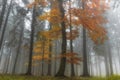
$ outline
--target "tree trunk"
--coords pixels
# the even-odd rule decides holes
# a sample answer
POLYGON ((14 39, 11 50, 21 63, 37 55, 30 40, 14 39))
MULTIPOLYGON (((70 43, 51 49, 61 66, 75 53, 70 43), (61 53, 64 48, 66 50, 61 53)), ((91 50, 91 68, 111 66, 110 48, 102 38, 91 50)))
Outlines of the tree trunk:
POLYGON ((98 60, 97 58, 98 64, 99 72, 99 76, 102 77, 101 68, 101 64, 99 55, 97 55, 98 60))
POLYGON ((31 36, 30 45, 30 49, 29 58, 28 67, 26 75, 31 75, 32 65, 32 61, 33 49, 34 36, 34 27, 36 20, 36 16, 35 12, 36 14, 36 9, 34 5, 33 11, 32 20, 31 29, 31 33, 30 38, 31 36))
POLYGON ((11 47, 8 54, 8 60, 5 73, 7 74, 9 67, 10 61, 11 51, 11 47))
POLYGON ((110 73, 108 63, 108 58, 106 53, 104 59, 105 57, 105 64, 106 76, 109 76, 110 73))
POLYGON ((18 61, 18 58, 19 56, 22 43, 22 39, 24 32, 23 34, 24 28, 24 26, 21 26, 22 28, 20 32, 21 32, 19 41, 17 49, 15 58, 15 62, 13 66, 13 70, 12 73, 14 74, 16 69, 16 65, 18 61))
POLYGON ((10 13, 10 11, 12 7, 12 0, 11 0, 10 5, 8 9, 7 16, 6 14, 5 24, 4 24, 1 36, 0 43, 0 51, 2 46, 2 45, 4 37, 4 36, 6 29, 8 20, 10 13))
POLYGON ((42 74, 40 75, 44 76, 44 57, 45 45, 45 40, 43 38, 43 47, 42 60, 42 74))
POLYGON ((6 6, 7 4, 7 0, 2 0, 3 4, 2 2, 3 5, 2 10, 0 17, 0 31, 2 26, 2 25, 5 13, 6 6))
MULTIPOLYGON (((51 61, 51 57, 52 47, 50 43, 49 48, 49 52, 50 52, 49 56, 50 60, 48 62, 48 74, 46 75, 51 76, 51 63, 52 65, 51 61)), ((51 43, 51 40, 50 41, 51 43)))
POLYGON ((110 47, 110 43, 108 41, 107 45, 108 45, 107 49, 108 53, 108 57, 110 69, 110 75, 113 75, 113 64, 111 51, 110 47))
MULTIPOLYGON (((73 34, 72 36, 72 27, 71 23, 72 25, 71 21, 72 23, 71 16, 71 4, 70 3, 69 5, 70 14, 69 12, 70 18, 70 36, 72 39, 73 34)), ((75 76, 74 65, 74 63, 71 63, 71 76, 75 76)), ((73 41, 74 40, 70 39, 70 53, 73 53, 73 41)), ((71 62, 73 59, 73 57, 71 57, 71 62)), ((71 0, 69 0, 69 3, 71 2, 71 0)))
POLYGON ((82 76, 85 77, 89 77, 90 76, 88 72, 88 64, 87 55, 86 42, 86 31, 83 27, 83 72, 82 76))
MULTIPOLYGON (((87 53, 86 40, 86 29, 84 28, 84 24, 83 27, 83 75, 81 76, 85 77, 89 77, 90 76, 88 72, 88 66, 87 53)), ((82 0, 82 3, 83 11, 85 7, 84 6, 85 2, 86 1, 82 0)))
POLYGON ((111 53, 110 52, 108 56, 110 57, 108 57, 109 59, 110 71, 110 75, 113 75, 113 65, 111 53))
MULTIPOLYGON (((66 52, 66 44, 67 46, 66 41, 66 33, 65 22, 63 22, 65 21, 61 22, 62 30, 62 50, 61 54, 64 55, 66 52)), ((66 64, 66 57, 62 57, 61 60, 59 69, 56 75, 54 76, 59 77, 64 77, 65 68, 66 64)), ((63 0, 58 0, 59 4, 58 2, 60 10, 61 14, 62 12, 61 16, 63 19, 64 15, 64 9, 62 5, 63 5, 63 0)))

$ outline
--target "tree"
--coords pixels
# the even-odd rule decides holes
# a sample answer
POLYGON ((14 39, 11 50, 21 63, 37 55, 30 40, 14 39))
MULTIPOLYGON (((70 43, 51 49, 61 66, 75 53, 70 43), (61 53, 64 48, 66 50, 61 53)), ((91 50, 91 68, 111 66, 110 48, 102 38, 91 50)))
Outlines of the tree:
MULTIPOLYGON (((13 73, 14 75, 16 68, 16 64, 17 64, 20 53, 21 46, 22 44, 21 45, 23 36, 24 32, 23 34, 24 30, 24 26, 22 24, 21 29, 21 31, 19 32, 21 32, 19 41, 16 53, 15 62, 13 66, 12 74, 13 73)), ((24 21, 24 20, 23 19, 23 21, 24 21)))
POLYGON ((3 5, 0 17, 0 31, 2 26, 3 20, 5 13, 7 2, 7 0, 2 0, 3 5))
POLYGON ((32 65, 32 61, 33 49, 34 35, 34 29, 36 21, 36 9, 34 5, 33 10, 32 19, 31 28, 31 32, 30 39, 31 37, 30 42, 30 49, 29 58, 28 67, 26 75, 31 75, 32 65))
POLYGON ((82 0, 82 9, 73 9, 73 12, 72 13, 79 18, 79 24, 82 24, 83 28, 83 60, 84 58, 83 63, 83 75, 81 76, 89 76, 87 63, 87 59, 86 44, 86 32, 85 27, 88 31, 88 33, 93 41, 97 44, 99 44, 103 43, 106 39, 106 32, 104 28, 103 28, 101 24, 108 22, 106 20, 102 15, 108 7, 107 8, 107 3, 106 5, 105 0, 99 1, 101 0, 94 0, 90 1, 86 0, 82 0), (81 14, 78 14, 79 13, 81 14))
MULTIPOLYGON (((52 5, 54 2, 56 7, 52 7, 50 11, 46 12, 41 16, 38 18, 41 20, 47 20, 51 25, 51 29, 46 31, 43 31, 43 33, 39 35, 45 36, 43 37, 45 38, 44 42, 47 40, 51 40, 59 37, 56 35, 61 35, 62 41, 62 50, 60 56, 61 60, 59 69, 56 75, 57 76, 64 76, 66 61, 70 63, 71 63, 72 70, 70 71, 74 73, 74 69, 73 64, 79 64, 80 59, 77 57, 76 56, 77 54, 73 52, 73 48, 72 43, 73 45, 73 40, 77 38, 78 36, 79 30, 78 32, 78 28, 81 24, 83 27, 83 49, 84 67, 83 76, 89 76, 87 68, 87 60, 86 43, 86 33, 88 33, 89 37, 93 40, 95 44, 100 44, 104 43, 104 42, 107 38, 106 34, 108 33, 106 31, 102 24, 106 23, 108 21, 104 18, 103 14, 108 8, 106 5, 105 0, 102 1, 98 0, 93 0, 91 1, 87 0, 83 0, 80 2, 82 3, 78 5, 83 7, 81 8, 71 7, 71 5, 73 1, 69 1, 69 4, 62 6, 66 3, 63 0, 61 1, 56 0, 51 3, 52 5), (68 54, 67 51, 67 40, 70 40, 70 51, 68 54), (61 29, 59 31, 62 34, 58 33, 57 34, 57 30, 53 30, 56 29, 60 29, 57 27, 61 27, 61 29), (64 6, 69 6, 69 9, 66 10, 67 7, 64 6), (65 31, 68 29, 70 29, 70 31, 65 31)), ((36 0, 37 2, 32 3, 32 4, 28 6, 31 7, 31 5, 36 5, 40 4, 41 0, 36 0)), ((42 60, 44 59, 44 55, 46 55, 43 48, 43 53, 42 51, 43 57, 38 57, 41 58, 42 60)), ((40 52, 41 51, 40 48, 36 48, 36 51, 40 52)), ((45 45, 41 47, 44 48, 45 45)), ((43 2, 45 1, 43 0, 42 0, 43 2)), ((73 73, 72 75, 74 75, 73 73)), ((67 1, 66 2, 67 4, 67 1)))
MULTIPOLYGON (((10 4, 8 9, 7 14, 6 13, 5 24, 3 25, 3 30, 2 30, 1 38, 0 38, 0 51, 1 51, 2 45, 3 43, 5 32, 8 25, 7 24, 8 23, 8 19, 10 15, 10 11, 12 7, 12 0, 10 1, 10 4)), ((2 52, 0 57, 0 62, 2 57, 1 57, 3 53, 2 52)), ((0 26, 2 26, 2 23, 1 24, 0 26)), ((2 19, 3 16, 0 19, 2 19)), ((3 10, 4 11, 4 10, 3 10)), ((1 15, 2 15, 2 14, 1 15)), ((2 21, 1 21, 2 22, 2 21)))

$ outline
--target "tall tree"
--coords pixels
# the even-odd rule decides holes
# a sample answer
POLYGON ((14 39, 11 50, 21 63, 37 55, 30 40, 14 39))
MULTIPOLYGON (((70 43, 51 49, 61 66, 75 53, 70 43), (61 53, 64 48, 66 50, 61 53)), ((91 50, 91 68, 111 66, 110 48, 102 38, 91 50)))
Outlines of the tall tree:
MULTIPOLYGON (((62 32, 62 50, 61 54, 64 55, 66 52, 66 44, 67 46, 66 37, 66 31, 65 22, 63 21, 61 22, 62 32)), ((61 60, 59 69, 56 75, 54 76, 59 76, 64 77, 65 68, 66 62, 66 57, 62 57, 61 60)), ((58 5, 61 13, 61 17, 64 17, 65 13, 64 12, 63 4, 63 0, 58 0, 58 5)))
MULTIPOLYGON (((82 76, 87 77, 89 77, 90 76, 88 70, 88 62, 87 53, 87 49, 86 44, 87 46, 86 41, 87 41, 86 38, 86 30, 84 24, 83 27, 83 72, 82 76)), ((82 7, 84 11, 84 7, 85 3, 84 0, 82 0, 82 7)))
POLYGON ((32 61, 33 49, 34 35, 34 29, 36 21, 36 7, 34 5, 33 9, 32 18, 31 29, 30 42, 30 49, 29 58, 28 67, 26 75, 31 75, 32 65, 32 61))

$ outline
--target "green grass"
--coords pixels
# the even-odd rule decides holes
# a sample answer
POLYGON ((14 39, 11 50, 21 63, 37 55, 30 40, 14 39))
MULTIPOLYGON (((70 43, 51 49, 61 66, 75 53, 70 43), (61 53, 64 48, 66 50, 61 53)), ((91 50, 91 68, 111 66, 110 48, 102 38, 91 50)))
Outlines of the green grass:
POLYGON ((120 80, 120 76, 115 75, 105 78, 95 77, 85 78, 79 77, 65 78, 59 78, 46 76, 44 77, 31 76, 27 76, 13 75, 0 75, 0 80, 120 80))

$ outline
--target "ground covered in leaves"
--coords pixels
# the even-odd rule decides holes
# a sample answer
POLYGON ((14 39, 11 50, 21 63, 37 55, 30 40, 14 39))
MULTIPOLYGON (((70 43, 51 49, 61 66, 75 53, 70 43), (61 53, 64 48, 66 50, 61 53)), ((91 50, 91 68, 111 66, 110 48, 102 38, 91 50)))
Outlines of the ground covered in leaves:
POLYGON ((116 76, 116 75, 105 78, 95 77, 86 78, 78 77, 66 78, 62 78, 58 77, 60 78, 56 77, 58 78, 54 77, 49 77, 47 76, 43 77, 31 76, 27 76, 13 75, 0 75, 0 80, 120 80, 120 76, 116 76))

